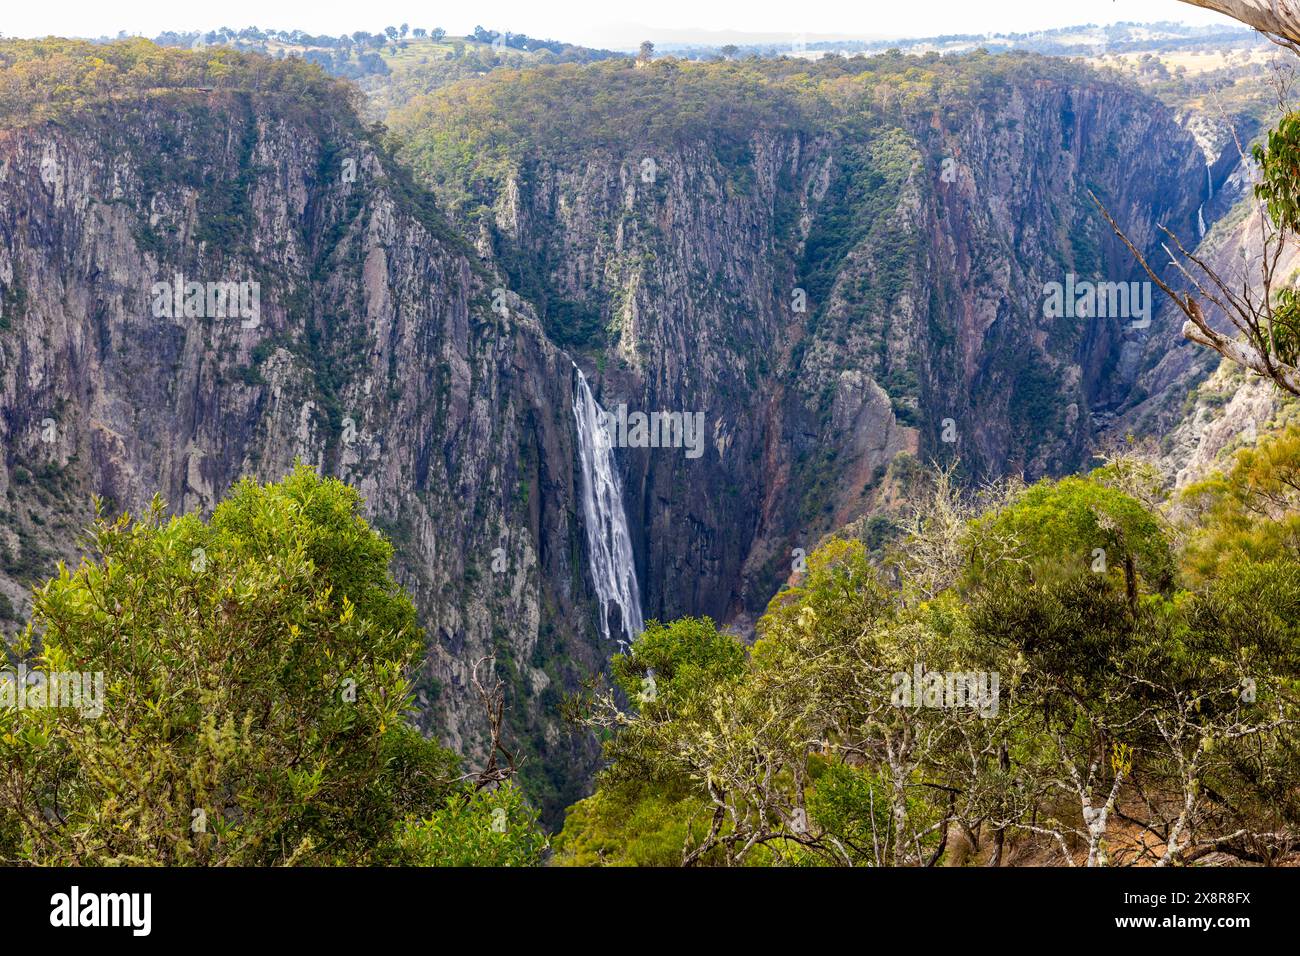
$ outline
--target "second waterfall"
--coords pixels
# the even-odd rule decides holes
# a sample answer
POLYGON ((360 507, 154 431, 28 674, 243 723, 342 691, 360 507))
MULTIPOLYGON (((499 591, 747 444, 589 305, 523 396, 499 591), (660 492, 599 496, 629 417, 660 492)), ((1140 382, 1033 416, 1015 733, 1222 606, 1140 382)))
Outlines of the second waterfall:
POLYGON ((602 632, 607 640, 611 638, 610 605, 619 607, 621 628, 628 640, 634 639, 643 629, 639 591, 631 541, 623 505, 621 484, 615 464, 613 450, 604 423, 604 412, 596 402, 583 373, 578 369, 574 406, 581 470, 583 518, 586 528, 591 573, 600 606, 602 632))

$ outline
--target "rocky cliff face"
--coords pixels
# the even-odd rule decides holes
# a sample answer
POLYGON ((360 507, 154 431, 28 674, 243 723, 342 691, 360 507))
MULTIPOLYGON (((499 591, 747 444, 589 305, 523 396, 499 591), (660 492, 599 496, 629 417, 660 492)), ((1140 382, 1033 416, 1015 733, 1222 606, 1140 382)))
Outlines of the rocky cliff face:
POLYGON ((472 756, 481 744, 482 722, 467 680, 473 660, 494 653, 511 688, 515 735, 531 743, 537 788, 559 804, 574 796, 556 789, 589 770, 594 753, 557 726, 558 692, 608 656, 576 625, 585 596, 574 503, 571 366, 517 299, 492 312, 490 290, 500 283, 369 140, 349 114, 303 117, 288 102, 219 91, 178 93, 90 109, 62 122, 12 129, 0 135, 0 283, 4 311, 0 336, 0 498, 3 502, 4 592, 17 607, 27 584, 50 572, 53 558, 73 556, 76 530, 88 523, 92 493, 116 508, 137 510, 159 491, 175 511, 208 510, 240 475, 277 479, 299 458, 356 486, 399 551, 398 575, 420 607, 431 652, 418 684, 423 724, 472 756), (205 285, 257 282, 257 313, 213 315, 205 285), (191 308, 171 309, 177 276, 204 286, 191 308))
POLYGON ((552 149, 524 144, 519 159, 486 198, 490 210, 478 228, 555 338, 583 334, 571 344, 599 369, 604 405, 703 413, 710 442, 697 461, 669 448, 629 448, 621 453, 647 618, 703 613, 746 627, 790 570, 797 550, 874 507, 900 452, 924 459, 960 457, 972 475, 1023 472, 1031 478, 1070 471, 1085 461, 1098 430, 1132 392, 1150 332, 1137 314, 1043 316, 1045 283, 1130 282, 1144 278, 1086 195, 1091 188, 1144 249, 1155 246, 1157 222, 1192 230, 1200 197, 1188 191, 1205 165, 1194 140, 1161 105, 1082 72, 1027 70, 975 89, 956 104, 941 95, 904 102, 887 82, 841 121, 761 124, 738 142, 720 135, 552 149))
MULTIPOLYGON (((485 215, 449 223, 345 108, 308 115, 277 96, 193 89, 107 100, 60 119, 0 131, 0 559, 0 591, 20 608, 24 589, 72 554, 93 493, 134 511, 159 491, 175 510, 208 510, 241 474, 276 479, 298 458, 354 484, 399 552, 397 575, 418 602, 430 649, 418 683, 421 725, 474 757, 484 730, 467 677, 475 659, 493 654, 510 689, 511 734, 531 755, 524 776, 551 814, 577 796, 598 754, 559 724, 559 698, 614 650, 599 638, 578 495, 571 355, 585 370, 606 409, 702 416, 702 441, 617 449, 646 619, 705 613, 744 629, 818 536, 874 510, 914 459, 961 457, 971 475, 1024 471, 1032 477, 1075 469, 1116 410, 1130 407, 1159 326, 1135 330, 1130 315, 1044 317, 1044 284, 1141 278, 1086 196, 1092 188, 1146 249, 1160 221, 1193 230, 1203 161, 1194 139, 1152 100, 1078 70, 1023 65, 984 77, 979 56, 921 95, 891 74, 878 82, 847 74, 852 95, 791 119, 747 123, 740 134, 606 137, 578 148, 522 141, 489 189, 485 215), (256 294, 256 310, 212 312, 207 284, 256 294)), ((654 128, 656 108, 625 101, 615 111, 654 128)))
MULTIPOLYGON (((1099 435, 1102 443, 1117 444, 1129 434, 1148 438, 1168 484, 1177 490, 1230 466, 1234 453, 1295 420, 1297 409, 1294 399, 1275 386, 1183 338, 1180 331, 1186 317, 1162 296, 1156 311, 1152 331, 1139 358, 1140 371, 1126 401, 1099 435)), ((1248 118, 1237 119, 1235 137, 1220 117, 1190 114, 1183 119, 1202 147, 1206 163, 1202 216, 1207 232, 1180 233, 1179 239, 1234 289, 1248 289, 1255 298, 1263 297, 1263 209, 1252 193, 1253 162, 1244 159, 1238 142, 1249 142, 1257 124, 1248 118)), ((1295 248, 1284 248, 1273 266, 1276 277, 1293 276, 1300 262, 1295 248)), ((1212 303, 1206 302, 1207 316, 1213 325, 1228 333, 1235 333, 1230 321, 1212 303)), ((1187 288, 1185 279, 1171 283, 1177 289, 1187 288)))

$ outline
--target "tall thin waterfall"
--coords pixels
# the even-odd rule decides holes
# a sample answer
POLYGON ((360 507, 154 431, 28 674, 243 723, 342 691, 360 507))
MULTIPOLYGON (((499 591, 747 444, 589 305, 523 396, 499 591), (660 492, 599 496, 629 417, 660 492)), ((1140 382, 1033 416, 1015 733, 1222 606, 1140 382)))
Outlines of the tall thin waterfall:
MULTIPOLYGON (((1208 162, 1206 163, 1208 201, 1213 199, 1214 195, 1214 189, 1212 175, 1212 168, 1208 162)), ((1199 236, 1203 238, 1206 232, 1206 228, 1203 215, 1204 203, 1198 209, 1198 230, 1199 236)))
POLYGON ((630 641, 643 631, 641 606, 631 541, 623 505, 621 485, 608 435, 603 423, 605 414, 596 402, 582 371, 577 369, 578 385, 573 403, 582 471, 582 504, 587 536, 591 574, 600 604, 602 632, 607 640, 611 637, 609 607, 612 603, 619 608, 622 629, 630 641))

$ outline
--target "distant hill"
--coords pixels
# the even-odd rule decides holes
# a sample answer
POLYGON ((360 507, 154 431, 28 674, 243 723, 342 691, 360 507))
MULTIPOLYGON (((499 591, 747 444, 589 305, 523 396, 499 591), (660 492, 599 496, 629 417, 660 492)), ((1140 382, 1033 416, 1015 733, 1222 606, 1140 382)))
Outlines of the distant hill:
POLYGON ((908 53, 964 53, 983 48, 991 52, 1023 51, 1051 55, 1092 55, 1103 50, 1114 53, 1139 51, 1158 52, 1207 48, 1242 49, 1268 44, 1256 32, 1240 26, 1193 26, 1176 22, 1122 23, 1107 25, 1085 24, 1027 33, 954 34, 914 38, 827 38, 787 36, 746 42, 734 39, 719 43, 667 42, 658 44, 659 51, 689 58, 706 58, 727 53, 735 57, 789 55, 815 57, 827 54, 872 53, 895 49, 908 53))
MULTIPOLYGON (((595 50, 557 40, 532 38, 524 34, 489 30, 477 25, 472 33, 464 36, 450 35, 444 28, 411 27, 407 24, 385 27, 374 33, 361 30, 337 36, 312 34, 298 30, 223 27, 212 31, 167 31, 151 39, 159 46, 198 49, 216 46, 261 53, 279 59, 296 56, 317 64, 333 75, 355 79, 383 74, 431 59, 459 59, 465 56, 482 58, 485 51, 495 54, 502 63, 535 60, 542 62, 585 62, 625 55, 607 50, 595 50)), ((99 37, 97 42, 126 39, 125 33, 115 38, 99 37)))

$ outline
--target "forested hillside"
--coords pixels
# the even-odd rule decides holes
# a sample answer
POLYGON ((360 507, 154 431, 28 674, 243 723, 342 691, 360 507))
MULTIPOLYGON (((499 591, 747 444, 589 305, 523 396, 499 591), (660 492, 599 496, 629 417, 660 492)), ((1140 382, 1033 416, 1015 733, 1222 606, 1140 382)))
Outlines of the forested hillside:
POLYGON ((700 408, 711 428, 713 449, 699 463, 628 449, 628 513, 646 516, 631 528, 647 615, 665 619, 692 612, 748 627, 788 572, 791 552, 869 513, 886 517, 900 481, 914 464, 960 459, 966 476, 1061 474, 1085 466, 1118 412, 1137 398, 1137 379, 1167 351, 1168 321, 1153 311, 1150 328, 1112 315, 1089 321, 1044 316, 1044 287, 1071 274, 1133 282, 1142 271, 1096 211, 1091 189, 1156 252, 1159 224, 1195 236, 1206 156, 1172 112, 1122 83, 1071 63, 1028 56, 911 57, 889 54, 870 58, 696 64, 662 60, 500 71, 416 101, 389 120, 396 151, 536 308, 549 337, 600 371, 598 396, 607 406, 700 408))
POLYGON ((1300 576, 1295 550, 1300 462, 1300 432, 1293 427, 1240 456, 1229 472, 1166 498, 1156 470, 1134 453, 1116 456, 1088 475, 1026 486, 1004 482, 962 495, 944 470, 927 475, 907 533, 876 559, 861 539, 833 539, 809 556, 807 570, 772 600, 751 650, 704 618, 651 626, 614 665, 614 678, 632 707, 597 692, 575 705, 583 721, 610 734, 596 794, 573 807, 556 842, 556 861, 580 865, 1016 865, 1182 865, 1200 861, 1274 863, 1292 858, 1297 848, 1296 690, 1300 576))
POLYGON ((1300 418, 1293 233, 1300 227, 1300 123, 1282 117, 1250 51, 1215 67, 1224 96, 1122 44, 1085 62, 1018 51, 795 57, 620 55, 481 29, 463 39, 405 26, 335 38, 257 29, 105 42, 0 40, 0 609, 12 673, 102 673, 101 710, 0 703, 0 861, 26 865, 503 865, 918 866, 1287 864, 1300 853, 1300 418))

